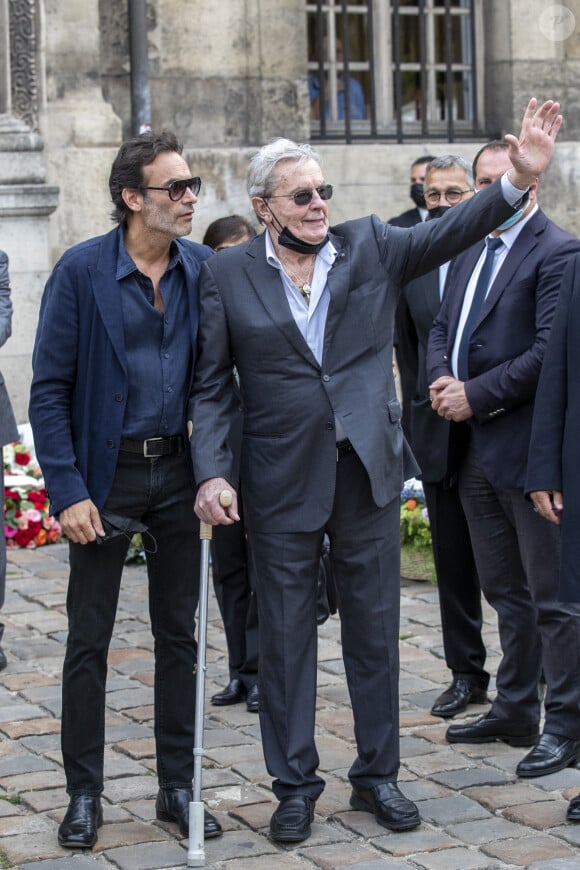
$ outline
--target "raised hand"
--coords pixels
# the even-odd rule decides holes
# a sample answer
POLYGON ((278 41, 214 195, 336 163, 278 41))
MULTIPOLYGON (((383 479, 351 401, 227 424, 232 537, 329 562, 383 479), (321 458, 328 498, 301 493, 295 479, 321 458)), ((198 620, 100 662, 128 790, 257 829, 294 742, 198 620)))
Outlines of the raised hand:
POLYGON ((546 101, 537 109, 537 99, 531 98, 523 117, 519 138, 511 134, 506 134, 505 139, 509 145, 509 156, 514 168, 508 174, 510 181, 517 187, 523 189, 527 187, 547 168, 553 152, 555 140, 562 123, 563 117, 559 114, 560 104, 551 100, 546 101))

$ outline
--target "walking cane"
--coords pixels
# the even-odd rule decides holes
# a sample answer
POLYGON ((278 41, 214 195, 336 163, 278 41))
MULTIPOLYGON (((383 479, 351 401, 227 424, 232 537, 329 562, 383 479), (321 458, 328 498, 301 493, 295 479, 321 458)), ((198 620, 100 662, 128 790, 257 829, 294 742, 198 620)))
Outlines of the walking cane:
MULTIPOLYGON (((201 543, 198 638, 196 697, 194 744, 194 766, 193 799, 189 804, 189 837, 187 863, 187 867, 203 867, 205 863, 204 840, 204 806, 201 800, 201 780, 203 748, 205 689, 207 622, 210 544, 212 537, 212 525, 200 521, 200 537, 201 543)), ((232 502, 231 491, 224 490, 220 493, 219 502, 222 507, 229 507, 232 502)))

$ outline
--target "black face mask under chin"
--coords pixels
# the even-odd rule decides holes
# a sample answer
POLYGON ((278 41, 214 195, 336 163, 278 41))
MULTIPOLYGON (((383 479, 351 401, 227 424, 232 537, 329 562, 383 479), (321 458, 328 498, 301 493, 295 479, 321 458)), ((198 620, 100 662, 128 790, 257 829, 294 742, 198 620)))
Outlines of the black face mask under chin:
POLYGON ((413 201, 418 208, 426 208, 426 204, 424 196, 424 185, 421 183, 415 183, 410 186, 410 196, 413 201))
POLYGON ((283 227, 278 237, 278 243, 283 246, 298 253, 307 254, 317 254, 326 244, 328 240, 328 233, 322 241, 316 244, 310 244, 301 240, 291 233, 287 227, 283 227))
POLYGON ((298 253, 307 254, 316 254, 325 246, 328 241, 328 233, 322 241, 316 244, 310 244, 296 237, 287 227, 283 227, 271 208, 267 200, 264 200, 267 207, 274 221, 274 227, 279 231, 278 240, 278 244, 298 253))

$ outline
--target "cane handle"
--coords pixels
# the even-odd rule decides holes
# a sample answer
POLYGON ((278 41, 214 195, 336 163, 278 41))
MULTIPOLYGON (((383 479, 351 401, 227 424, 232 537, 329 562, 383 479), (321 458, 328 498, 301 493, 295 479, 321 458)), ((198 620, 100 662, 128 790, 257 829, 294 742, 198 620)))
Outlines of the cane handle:
MULTIPOLYGON (((213 528, 212 525, 201 521, 200 524, 200 540, 205 540, 212 541, 212 532, 213 528)), ((228 490, 222 490, 219 497, 219 503, 221 507, 226 508, 232 504, 232 493, 228 490)))

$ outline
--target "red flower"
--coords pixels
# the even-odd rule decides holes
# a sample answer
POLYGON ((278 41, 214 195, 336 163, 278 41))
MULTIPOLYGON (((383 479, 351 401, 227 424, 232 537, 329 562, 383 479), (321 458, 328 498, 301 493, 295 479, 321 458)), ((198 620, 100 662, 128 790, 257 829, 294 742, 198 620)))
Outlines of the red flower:
POLYGON ((19 465, 24 466, 28 465, 31 461, 31 455, 26 452, 15 452, 14 457, 15 462, 19 465))
POLYGON ((30 524, 28 528, 22 529, 18 529, 13 539, 20 547, 27 547, 33 539, 35 532, 35 530, 31 527, 35 524, 30 524))
POLYGON ((37 491, 31 490, 27 495, 28 500, 33 503, 37 510, 42 510, 45 506, 47 498, 46 490, 42 489, 43 490, 37 491))

